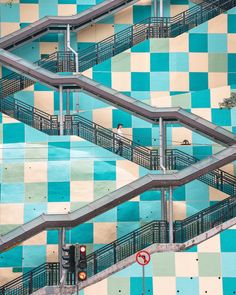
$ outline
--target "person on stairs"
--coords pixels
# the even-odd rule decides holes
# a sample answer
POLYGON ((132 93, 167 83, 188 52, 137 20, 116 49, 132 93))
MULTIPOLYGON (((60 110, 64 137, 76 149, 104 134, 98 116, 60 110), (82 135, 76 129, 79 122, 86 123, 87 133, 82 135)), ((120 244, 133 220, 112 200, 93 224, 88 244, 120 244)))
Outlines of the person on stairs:
POLYGON ((122 130, 123 126, 120 122, 117 126, 117 133, 115 137, 115 145, 117 148, 115 151, 115 153, 121 156, 122 156, 123 148, 123 144, 122 140, 123 132, 122 130))

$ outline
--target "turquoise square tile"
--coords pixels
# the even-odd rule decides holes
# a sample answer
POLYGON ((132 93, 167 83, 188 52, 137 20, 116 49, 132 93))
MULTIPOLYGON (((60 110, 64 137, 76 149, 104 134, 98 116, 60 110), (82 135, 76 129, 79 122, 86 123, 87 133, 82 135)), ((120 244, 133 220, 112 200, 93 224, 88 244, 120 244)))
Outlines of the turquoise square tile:
POLYGON ((24 142, 25 138, 25 133, 24 124, 20 123, 13 123, 9 124, 4 124, 3 127, 3 143, 13 143, 24 142))
POLYGON ((207 34, 203 34, 197 33, 199 34, 190 33, 189 36, 189 51, 192 52, 207 52, 208 50, 208 36, 207 34))
POLYGON ((48 182, 48 202, 69 202, 70 200, 70 182, 48 182))
POLYGON ((140 222, 135 222, 129 221, 127 222, 118 222, 117 225, 117 238, 120 238, 127 234, 128 234, 133 231, 140 228, 140 222))
POLYGON ((10 5, 5 4, 7 3, 0 3, 0 18, 1 22, 10 22, 8 23, 14 22, 12 23, 20 22, 20 13, 19 4, 17 3, 13 3, 10 5))
POLYGON ((236 252, 236 243, 232 243, 232 241, 235 241, 236 237, 236 230, 232 229, 228 229, 228 230, 221 232, 220 236, 221 246, 221 251, 224 252, 236 252))
POLYGON ((170 53, 169 56, 170 61, 169 62, 169 70, 175 72, 188 72, 189 70, 189 60, 188 53, 170 53))
POLYGON ((122 124, 124 128, 131 128, 132 126, 132 118, 131 114, 130 114, 126 112, 121 110, 118 110, 114 109, 116 110, 112 110, 112 128, 115 128, 119 125, 117 124, 122 124))
POLYGON ((116 162, 114 161, 95 161, 94 164, 94 180, 116 180, 116 162))
POLYGON ((211 53, 223 53, 227 52, 227 34, 208 34, 208 52, 211 53))
POLYGON ((221 258, 222 272, 222 276, 227 277, 236 277, 236 266, 235 268, 236 262, 236 253, 232 253, 233 252, 229 253, 221 253, 221 258))
POLYGON ((201 90, 209 88, 208 87, 208 73, 202 72, 191 72, 189 73, 190 87, 190 91, 197 91, 201 90))
POLYGON ((24 185, 23 183, 19 183, 9 184, 2 183, 1 186, 1 202, 4 203, 20 203, 24 202, 24 193, 25 193, 24 189, 24 185))
POLYGON ((208 89, 205 90, 196 92, 194 92, 191 94, 191 98, 192 108, 210 108, 210 90, 208 89))
POLYGON ((212 123, 213 123, 219 126, 230 126, 231 124, 231 114, 230 110, 226 109, 212 109, 211 114, 212 112, 212 123))
POLYGON ((150 75, 150 91, 169 91, 170 85, 170 81, 169 72, 151 72, 150 75))
POLYGON ((161 202, 159 201, 141 201, 139 206, 140 208, 140 221, 150 222, 154 220, 161 220, 161 202))
POLYGON ((140 73, 142 72, 132 72, 131 75, 131 79, 132 91, 149 91, 150 89, 150 74, 146 72, 140 73))
POLYGON ((133 128, 133 141, 142 145, 146 146, 150 146, 152 145, 152 141, 151 136, 152 132, 151 128, 133 128))
POLYGON ((93 219, 95 223, 96 222, 117 222, 117 210, 115 207, 114 209, 108 210, 108 211, 104 213, 99 215, 93 219))
POLYGON ((228 33, 236 33, 236 25, 235 27, 236 19, 236 15, 234 14, 229 14, 228 17, 228 33))
POLYGON ((131 201, 130 202, 126 202, 122 204, 117 207, 117 216, 118 222, 125 221, 123 222, 134 221, 138 221, 140 220, 139 207, 139 202, 131 201))
POLYGON ((180 277, 182 278, 177 277, 176 280, 176 286, 177 294, 187 295, 191 294, 192 295, 198 295, 199 293, 199 282, 198 278, 194 278, 190 277, 184 278, 180 277))
POLYGON ((58 0, 50 0, 50 5, 48 5, 48 1, 46 0, 39 0, 39 17, 41 18, 49 15, 52 16, 56 16, 58 13, 58 9, 57 4, 58 6, 58 0))
POLYGON ((79 226, 72 229, 73 230, 68 231, 67 236, 68 242, 74 244, 76 243, 83 244, 93 243, 93 223, 86 223, 79 225, 79 226))
POLYGON ((192 201, 207 202, 209 197, 209 187, 204 183, 198 180, 194 180, 189 183, 186 184, 185 187, 186 200, 187 202, 192 201))
POLYGON ((149 18, 151 15, 151 6, 149 5, 134 5, 133 8, 133 23, 137 23, 144 20, 145 19, 149 18))
POLYGON ((223 294, 227 294, 231 295, 232 293, 232 295, 236 294, 236 277, 223 277, 223 294))
POLYGON ((156 190, 158 191, 147 191, 141 194, 140 197, 140 201, 160 201, 161 199, 161 194, 160 190, 156 190))
MULTIPOLYGON (((60 142, 49 142, 48 145, 48 160, 50 161, 55 160, 53 161, 64 160, 69 160, 70 158, 70 142, 62 142, 58 141, 60 142)), ((57 138, 60 140, 60 137, 57 138)))
POLYGON ((47 213, 47 203, 25 203, 24 206, 24 222, 28 222, 37 217, 43 214, 43 213, 47 213))
POLYGON ((169 54, 167 53, 152 53, 150 54, 151 70, 153 72, 165 72, 169 71, 169 54))
POLYGON ((212 147, 210 146, 193 146, 193 156, 200 160, 205 158, 211 155, 212 155, 212 147))
MULTIPOLYGON (((131 277, 130 280, 130 291, 132 295, 140 295, 140 290, 142 290, 142 277, 136 278, 131 277)), ((150 277, 145 277, 145 287, 147 291, 147 295, 148 294, 152 295, 153 293, 153 285, 152 278, 150 277)))
POLYGON ((0 256, 0 266, 1 268, 12 267, 20 267, 22 266, 23 254, 23 248, 22 246, 18 246, 13 248, 12 248, 7 251, 1 253, 0 256))
POLYGON ((231 72, 235 72, 236 64, 236 54, 233 53, 229 53, 228 56, 228 71, 231 72))
POLYGON ((58 230, 47 230, 47 244, 57 244, 59 239, 58 238, 58 230))
POLYGON ((25 147, 24 143, 15 143, 13 144, 5 144, 4 148, 3 149, 3 158, 5 163, 8 162, 8 163, 13 162, 11 163, 22 162, 23 164, 25 157, 25 147))
POLYGON ((44 245, 25 245, 23 248, 23 253, 24 257, 23 264, 24 267, 36 267, 42 264, 46 261, 46 246, 44 245))
POLYGON ((69 181, 70 179, 70 162, 68 161, 49 161, 48 164, 48 181, 50 182, 69 181))
POLYGON ((93 72, 93 79, 99 83, 100 83, 106 86, 111 87, 111 73, 109 72, 93 72))

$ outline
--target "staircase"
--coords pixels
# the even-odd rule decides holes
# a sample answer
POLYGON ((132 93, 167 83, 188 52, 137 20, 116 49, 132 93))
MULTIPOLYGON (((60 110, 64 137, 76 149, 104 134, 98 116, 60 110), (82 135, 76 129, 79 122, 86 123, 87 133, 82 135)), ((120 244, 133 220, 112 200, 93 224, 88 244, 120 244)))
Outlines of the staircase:
MULTIPOLYGON (((150 17, 118 33, 79 52, 79 71, 82 72, 144 41, 150 38, 173 38, 215 17, 225 11, 232 8, 236 5, 236 0, 214 0, 209 3, 204 1, 201 5, 197 5, 173 17, 158 18, 150 17)), ((75 72, 75 57, 73 53, 69 52, 56 52, 38 61, 35 64, 43 68, 53 72, 75 72)), ((13 73, 0 80, 0 98, 4 98, 28 87, 34 84, 34 81, 20 74, 13 73)))
MULTIPOLYGON (((163 221, 152 221, 107 245, 94 252, 87 255, 87 266, 88 280, 105 270, 126 259, 137 252, 154 244, 164 244, 168 243, 168 234, 169 226, 167 222, 163 221)), ((202 234, 209 231, 222 224, 236 217, 236 198, 232 196, 212 206, 207 208, 181 221, 175 221, 174 226, 174 243, 183 244, 182 249, 185 249, 185 244, 190 240, 195 239, 202 234)), ((59 263, 46 263, 40 266, 12 281, 0 287, 0 295, 23 295, 30 294, 46 286, 54 286, 59 285, 60 281, 59 274, 59 263)), ((66 285, 75 285, 75 280, 74 273, 67 273, 66 285)))
MULTIPOLYGON (((116 153, 119 145, 119 141, 122 141, 122 157, 136 164, 151 170, 160 170, 158 149, 151 149, 134 142, 122 136, 118 137, 116 133, 79 115, 66 115, 64 122, 64 135, 75 135, 80 137, 110 151, 111 152, 116 153)), ((51 115, 18 100, 12 97, 9 97, 4 99, 0 100, 0 111, 5 114, 18 120, 32 127, 49 135, 59 135, 59 120, 57 115, 51 115)), ((220 169, 217 169, 199 177, 199 180, 229 195, 233 195, 236 194, 236 177, 220 169)), ((181 170, 199 161, 200 160, 179 150, 175 149, 166 149, 166 168, 169 170, 181 170)))

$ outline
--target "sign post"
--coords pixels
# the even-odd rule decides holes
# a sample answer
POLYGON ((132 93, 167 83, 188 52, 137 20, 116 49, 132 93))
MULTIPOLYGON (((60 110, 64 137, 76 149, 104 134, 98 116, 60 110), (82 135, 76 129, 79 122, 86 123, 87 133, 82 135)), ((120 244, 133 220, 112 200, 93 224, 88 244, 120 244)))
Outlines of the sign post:
POLYGON ((137 263, 141 265, 142 267, 142 279, 143 279, 142 281, 143 291, 142 295, 146 295, 145 280, 145 265, 147 265, 150 261, 150 255, 147 251, 143 250, 141 251, 139 251, 136 255, 136 259, 137 263))

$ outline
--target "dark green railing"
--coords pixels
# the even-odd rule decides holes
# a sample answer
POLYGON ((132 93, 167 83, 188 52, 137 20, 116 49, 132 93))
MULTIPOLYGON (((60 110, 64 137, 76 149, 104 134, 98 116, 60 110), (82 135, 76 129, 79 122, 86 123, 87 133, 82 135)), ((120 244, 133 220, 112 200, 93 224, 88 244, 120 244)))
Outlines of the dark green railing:
MULTIPOLYGON (((211 19, 236 5, 236 0, 215 0, 210 2, 204 2, 200 5, 196 5, 189 9, 173 17, 156 18, 152 17, 146 19, 118 33, 79 52, 79 71, 82 72, 140 43, 150 38, 170 38, 175 37, 211 19)), ((40 60, 34 64, 53 72, 75 72, 75 55, 71 52, 55 52, 40 60)), ((8 97, 10 95, 34 84, 34 81, 20 74, 13 73, 0 80, 0 98, 8 97)))
MULTIPOLYGON (((96 274, 127 258, 141 250, 156 243, 160 244, 169 242, 168 237, 168 233, 169 227, 167 222, 163 221, 153 221, 139 228, 92 253, 87 255, 87 267, 88 277, 91 277, 96 274)), ((207 208, 184 220, 180 221, 175 221, 174 226, 174 243, 183 243, 193 239, 201 234, 206 232, 223 223, 236 217, 236 198, 232 196, 212 206, 207 208)), ((31 294, 35 291, 45 286, 59 285, 60 281, 59 276, 59 263, 46 263, 12 281, 0 287, 0 295, 22 295, 31 294)), ((66 279, 66 285, 75 285, 75 275, 72 273, 68 273, 66 279)))
MULTIPOLYGON (((75 115, 66 115, 64 118, 64 135, 76 135, 114 153, 117 153, 124 158, 150 170, 160 170, 158 149, 151 149, 134 142, 122 136, 118 135, 112 131, 81 116, 75 115)), ((51 115, 11 97, 10 97, 0 100, 0 111, 30 126, 50 135, 59 135, 59 120, 57 115, 51 115)), ((199 177, 199 180, 229 195, 233 195, 236 194, 236 177, 220 169, 215 169, 215 170, 199 177)), ((199 161, 200 160, 179 150, 175 149, 166 149, 166 168, 169 170, 181 170, 199 161)))

